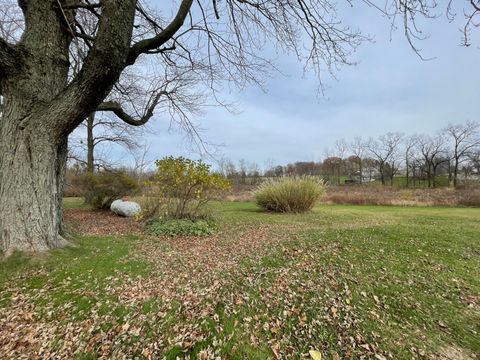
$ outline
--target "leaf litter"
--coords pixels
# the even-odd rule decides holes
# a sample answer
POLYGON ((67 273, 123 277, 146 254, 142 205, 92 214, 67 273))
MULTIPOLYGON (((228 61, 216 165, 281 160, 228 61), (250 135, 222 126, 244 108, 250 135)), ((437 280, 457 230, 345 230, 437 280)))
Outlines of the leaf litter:
MULTIPOLYGON (((265 358, 288 359, 306 358, 323 359, 360 358, 391 359, 393 355, 382 348, 382 336, 373 332, 362 333, 362 319, 353 300, 354 295, 372 299, 376 307, 382 308, 382 297, 362 291, 355 295, 336 268, 319 265, 317 256, 299 247, 285 245, 298 228, 292 225, 244 225, 227 228, 209 237, 153 237, 143 234, 134 251, 122 260, 136 259, 149 262, 151 270, 147 276, 132 276, 120 266, 106 282, 96 282, 94 270, 87 273, 83 279, 67 279, 59 284, 42 269, 23 274, 23 278, 44 276, 48 280, 40 287, 27 289, 18 278, 8 284, 8 303, 0 309, 0 358, 31 359, 64 359, 91 353, 101 359, 126 359, 134 357, 156 359, 182 357, 189 359, 229 359, 229 354, 241 351, 244 345, 264 350, 265 358), (52 291, 74 294, 68 301, 56 301, 47 296, 52 291), (278 251, 279 264, 264 264, 271 252, 278 251), (89 304, 84 312, 78 310, 75 297, 89 304), (87 292, 82 286, 82 281, 89 284, 87 292)), ((86 211, 76 211, 67 216, 81 234, 112 234, 112 226, 120 234, 142 233, 135 223, 119 225, 109 216, 98 219, 86 211)), ((370 316, 373 321, 382 321, 382 316, 372 309, 370 316)), ((330 243, 329 252, 340 253, 342 248, 330 243)), ((415 356, 426 357, 416 352, 415 356)))

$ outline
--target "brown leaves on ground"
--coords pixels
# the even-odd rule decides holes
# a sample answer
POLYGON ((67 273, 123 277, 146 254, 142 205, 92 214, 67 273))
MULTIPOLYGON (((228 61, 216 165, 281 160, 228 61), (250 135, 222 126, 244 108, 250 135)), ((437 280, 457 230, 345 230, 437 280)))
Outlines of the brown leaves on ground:
MULTIPOLYGON (((382 350, 382 337, 378 334, 365 334, 361 331, 359 310, 352 301, 352 290, 341 279, 340 269, 319 263, 317 255, 300 247, 286 245, 298 229, 288 224, 242 224, 219 230, 215 235, 204 237, 151 237, 144 235, 124 261, 135 259, 151 264, 149 276, 138 277, 129 275, 120 268, 104 283, 93 286, 97 280, 94 267, 82 280, 89 283, 89 293, 80 287, 67 286, 72 279, 67 278, 59 284, 53 282, 43 268, 16 280, 8 290, 11 294, 8 305, 0 308, 0 358, 30 359, 73 358, 83 353, 94 354, 96 358, 111 359, 135 358, 160 359, 175 346, 190 359, 189 353, 197 345, 202 347, 196 359, 228 359, 228 355, 220 351, 226 347, 232 354, 246 344, 255 348, 266 348, 270 350, 268 358, 287 359, 308 358, 310 350, 320 350, 326 359, 356 358, 375 358, 381 360, 392 358, 391 354, 382 350), (22 280, 30 276, 44 276, 48 278, 45 284, 28 292, 23 287, 22 280), (42 302, 52 291, 72 295, 70 300, 58 303, 42 302), (73 309, 76 305, 74 299, 81 299, 92 304, 87 313, 74 315, 73 309), (263 263, 264 257, 279 250, 282 262, 271 267, 263 263), (226 330, 225 317, 231 320, 230 330, 226 330), (148 312, 144 307, 152 302, 156 304, 148 312), (120 317, 114 313, 119 309, 124 314, 120 317), (324 339, 334 337, 333 343, 324 339)), ((132 219, 118 217, 108 212, 76 209, 64 211, 66 220, 79 234, 92 235, 142 234, 142 227, 132 219)), ((341 256, 342 248, 330 242, 324 250, 337 257, 341 256)), ((362 299, 372 298, 376 306, 382 306, 382 299, 376 295, 361 292, 362 299)), ((473 304, 478 299, 469 299, 473 304)))
POLYGON ((463 349, 456 347, 451 346, 443 348, 440 352, 439 351, 438 358, 440 360, 473 360, 475 359, 474 355, 468 352, 463 349))
MULTIPOLYGON (((87 293, 81 287, 73 290, 69 283, 72 279, 67 279, 59 284, 43 269, 22 275, 24 279, 45 276, 48 280, 40 288, 25 290, 20 279, 13 280, 8 289, 11 294, 8 305, 0 309, 0 358, 17 359, 72 358, 80 354, 93 352, 97 358, 130 358, 139 354, 147 358, 161 358, 167 350, 177 346, 187 351, 213 334, 201 329, 202 323, 211 318, 217 325, 214 332, 216 337, 199 355, 202 359, 219 359, 218 350, 231 334, 223 334, 219 316, 215 309, 217 305, 225 301, 229 304, 227 312, 242 304, 234 302, 234 294, 230 294, 231 299, 224 299, 225 289, 239 277, 254 281, 260 274, 242 274, 238 264, 251 253, 260 257, 273 244, 282 240, 273 235, 270 226, 260 225, 231 229, 213 236, 194 238, 146 237, 138 242, 139 247, 124 260, 135 259, 151 262, 153 269, 149 277, 132 277, 121 271, 117 271, 115 276, 107 278, 107 284, 99 284, 87 293), (94 303, 87 313, 75 314, 75 298, 94 303), (58 304, 51 301, 46 302, 51 292, 64 293, 72 299, 58 304), (150 300, 157 301, 161 304, 154 313, 142 314, 143 305, 150 300), (120 323, 113 311, 119 308, 124 308, 126 313, 120 323), (147 331, 155 333, 153 338, 146 338, 147 331), (180 321, 170 325, 172 316, 180 321)), ((121 234, 141 233, 141 225, 131 219, 121 218, 104 211, 80 210, 66 210, 65 217, 69 226, 82 235, 121 234)), ((88 282, 90 287, 97 281, 94 268, 82 281, 88 282)))
POLYGON ((64 209, 64 218, 67 224, 72 227, 72 230, 77 233, 83 235, 99 236, 118 235, 140 234, 143 232, 143 228, 141 224, 137 222, 132 218, 127 218, 116 215, 109 211, 101 210, 79 209, 64 209))

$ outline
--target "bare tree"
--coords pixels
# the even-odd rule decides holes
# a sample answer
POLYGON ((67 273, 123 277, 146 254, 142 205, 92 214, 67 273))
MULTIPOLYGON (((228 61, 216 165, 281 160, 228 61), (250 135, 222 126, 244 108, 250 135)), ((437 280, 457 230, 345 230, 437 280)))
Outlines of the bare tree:
POLYGON ((284 171, 283 166, 279 165, 275 165, 275 163, 274 159, 269 158, 271 159, 267 159, 264 163, 264 170, 263 175, 268 178, 269 177, 278 177, 283 176, 284 171))
POLYGON ((341 138, 335 142, 334 151, 334 157, 338 159, 338 161, 332 164, 336 165, 337 171, 337 185, 338 185, 342 184, 340 180, 342 172, 342 168, 345 164, 345 158, 347 154, 349 148, 348 144, 344 138, 341 138))
POLYGON ((358 136, 354 138, 354 139, 349 145, 349 149, 351 153, 355 156, 358 167, 360 183, 364 182, 363 181, 363 163, 365 155, 367 149, 366 142, 362 139, 363 138, 358 136))
POLYGON ((480 148, 469 153, 469 161, 471 164, 478 179, 480 180, 480 148))
POLYGON ((367 148, 369 153, 377 162, 378 169, 382 185, 385 185, 387 176, 389 178, 392 185, 393 185, 393 179, 399 168, 399 148, 402 142, 403 134, 396 132, 389 132, 375 140, 370 138, 367 144, 367 148))
POLYGON ((248 175, 251 181, 250 184, 252 185, 256 185, 260 183, 261 176, 260 172, 260 168, 258 164, 256 162, 252 162, 250 163, 249 164, 248 175))
POLYGON ((148 157, 150 150, 150 144, 145 144, 135 149, 132 153, 134 160, 133 172, 138 182, 140 188, 144 187, 144 181, 146 178, 148 169, 150 168, 152 169, 156 159, 148 157))
POLYGON ((232 160, 224 157, 217 160, 217 164, 219 169, 219 172, 223 174, 224 176, 233 181, 235 185, 239 185, 239 172, 236 167, 232 160))
POLYGON ((414 186, 415 188, 415 176, 416 168, 415 155, 415 151, 418 139, 419 138, 415 135, 409 136, 404 139, 404 145, 405 155, 404 157, 405 163, 406 185, 407 189, 410 185, 410 169, 414 170, 413 171, 414 186))
POLYGON ((242 158, 238 162, 238 169, 239 183, 245 185, 246 183, 248 169, 248 165, 246 160, 242 158))
POLYGON ((469 158, 469 154, 473 152, 476 148, 480 147, 480 123, 475 121, 468 121, 463 124, 449 124, 443 131, 448 137, 451 142, 452 149, 453 171, 453 184, 456 188, 458 184, 458 176, 460 164, 468 160, 469 158))
MULTIPOLYGON (((269 1, 225 0, 221 2, 206 0, 182 0, 164 5, 161 13, 137 0, 20 0, 13 7, 13 13, 21 11, 18 35, 13 38, 0 37, 0 94, 5 100, 0 129, 0 248, 8 254, 16 249, 39 251, 61 246, 66 243, 60 233, 62 220, 61 205, 68 136, 92 111, 110 111, 131 126, 143 125, 152 117, 155 106, 167 93, 155 92, 150 96, 151 104, 138 120, 118 103, 107 98, 128 66, 140 71, 139 61, 154 62, 169 74, 177 74, 190 81, 192 93, 202 94, 209 90, 215 103, 222 103, 215 94, 224 80, 239 86, 261 83, 263 75, 274 68, 269 60, 262 57, 262 50, 267 41, 295 54, 318 73, 324 70, 333 71, 340 65, 350 63, 349 56, 366 37, 342 24, 336 16, 335 3, 327 0, 269 1), (173 18, 166 16, 173 12, 173 18)), ((436 6, 435 2, 388 0, 388 17, 403 16, 405 29, 417 30, 415 19, 419 16, 429 17, 431 8, 436 6)), ((185 118, 185 109, 173 104, 171 110, 177 118, 185 118)), ((477 3, 473 1, 469 11, 474 17, 477 13, 477 3)), ((406 32, 407 38, 411 40, 411 32, 406 32)))
POLYGON ((437 184, 436 179, 438 167, 442 164, 448 161, 448 157, 446 154, 446 141, 445 137, 440 134, 436 136, 432 137, 424 135, 418 136, 417 146, 421 155, 422 155, 424 162, 424 171, 426 174, 428 183, 428 187, 436 187, 437 184))
POLYGON ((331 184, 334 182, 338 185, 340 181, 339 180, 339 171, 341 164, 342 159, 336 156, 332 155, 332 154, 328 149, 326 152, 325 158, 323 161, 323 168, 326 173, 327 174, 329 183, 331 184))
MULTIPOLYGON (((86 121, 82 123, 79 129, 86 128, 86 138, 77 131, 74 134, 79 136, 70 137, 69 146, 79 149, 83 153, 87 155, 85 161, 82 156, 74 155, 75 160, 82 162, 86 165, 87 173, 93 173, 95 168, 101 167, 96 161, 96 149, 101 145, 110 144, 116 144, 132 152, 141 147, 137 140, 139 136, 138 128, 129 126, 124 123, 112 118, 95 116, 97 112, 93 112, 88 116, 86 121)), ((105 163, 104 158, 100 163, 105 163)))

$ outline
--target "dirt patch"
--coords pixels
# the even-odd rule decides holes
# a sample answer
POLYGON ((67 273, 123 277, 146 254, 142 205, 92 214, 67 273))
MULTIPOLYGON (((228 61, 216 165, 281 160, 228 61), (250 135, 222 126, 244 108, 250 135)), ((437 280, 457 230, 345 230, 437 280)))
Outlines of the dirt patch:
POLYGON ((64 209, 64 218, 67 225, 72 231, 81 235, 92 235, 97 236, 116 235, 143 234, 143 226, 131 218, 127 218, 118 216, 109 211, 84 209, 64 209))

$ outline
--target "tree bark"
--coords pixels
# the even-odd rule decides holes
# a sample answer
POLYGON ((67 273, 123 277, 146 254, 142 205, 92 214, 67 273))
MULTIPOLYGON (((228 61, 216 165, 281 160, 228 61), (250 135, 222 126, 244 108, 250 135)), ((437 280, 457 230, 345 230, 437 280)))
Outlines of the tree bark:
POLYGON ((460 160, 458 155, 457 148, 456 146, 455 149, 454 161, 455 160, 454 166, 453 183, 454 187, 457 188, 458 182, 458 176, 459 160, 460 160))
MULTIPOLYGON (((68 152, 68 137, 59 141, 57 149, 56 174, 57 182, 56 181, 57 190, 57 194, 60 194, 57 198, 57 210, 58 231, 59 235, 63 237, 67 235, 63 220, 63 197, 65 185, 65 175, 67 166, 68 152)), ((59 239, 60 241, 63 239, 59 239)), ((66 242, 63 243, 66 244, 66 242)))
POLYGON ((382 164, 379 169, 380 169, 381 183, 384 187, 385 183, 385 178, 384 169, 384 165, 382 164))
POLYGON ((95 112, 91 112, 87 118, 87 173, 92 174, 93 174, 94 170, 94 146, 95 148, 93 133, 95 114, 95 112))
POLYGON ((47 102, 66 88, 68 72, 68 48, 72 37, 65 29, 64 17, 58 17, 58 2, 33 0, 23 7, 26 30, 20 42, 17 46, 20 66, 15 71, 0 79, 1 92, 5 97, 4 109, 0 123, 0 249, 8 255, 15 250, 40 251, 58 247, 67 244, 61 235, 63 231, 61 206, 67 150, 67 136, 60 137, 55 132, 56 122, 60 120, 60 113, 51 111, 47 102))
POLYGON ((409 167, 408 154, 406 157, 406 188, 409 188, 409 167))
POLYGON ((7 255, 15 250, 34 251, 41 251, 62 246, 67 243, 62 236, 63 231, 61 206, 66 155, 66 142, 53 139, 48 133, 42 133, 33 128, 18 129, 11 117, 4 117, 0 126, 0 132, 2 139, 0 147, 0 162, 2 170, 0 177, 0 248, 7 255))

